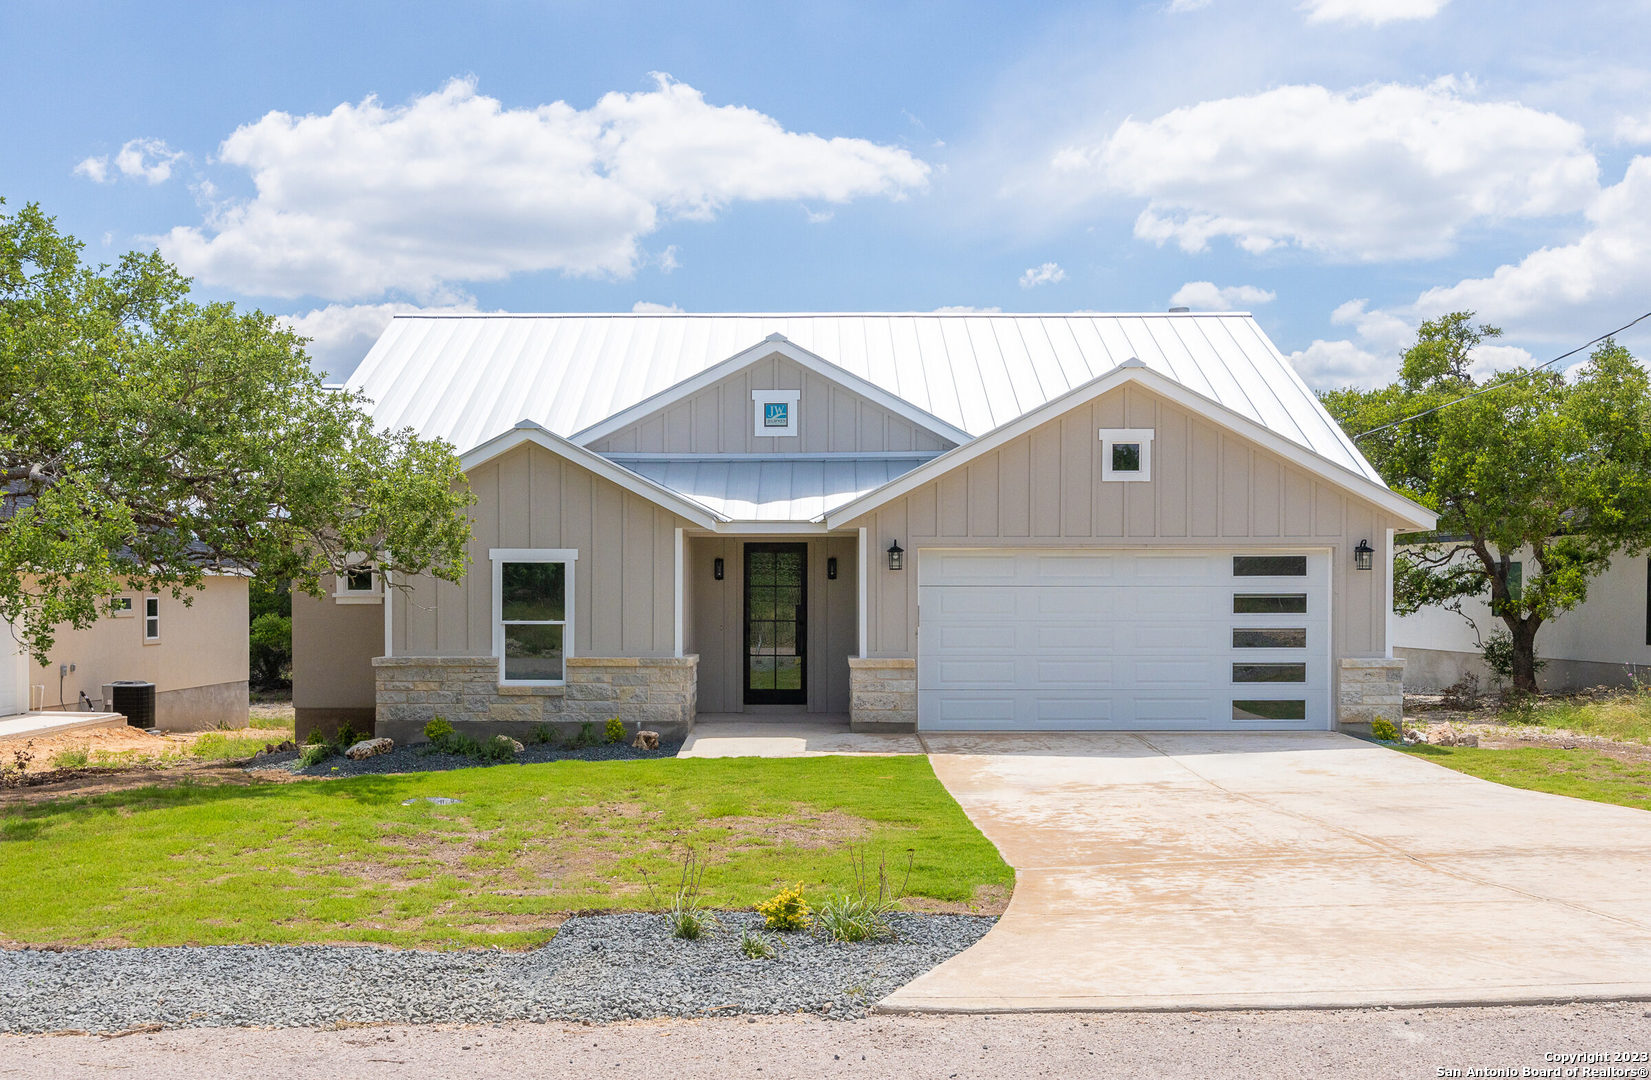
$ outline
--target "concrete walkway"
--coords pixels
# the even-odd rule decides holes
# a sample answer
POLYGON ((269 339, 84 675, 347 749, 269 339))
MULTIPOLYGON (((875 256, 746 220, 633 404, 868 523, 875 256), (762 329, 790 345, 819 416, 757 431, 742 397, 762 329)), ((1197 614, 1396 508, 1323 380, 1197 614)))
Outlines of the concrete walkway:
POLYGON ((678 753, 678 757, 802 757, 867 754, 871 755, 922 754, 924 750, 916 735, 857 734, 850 731, 847 718, 805 716, 752 719, 746 716, 701 714, 696 720, 695 728, 678 753))
POLYGON ((0 719, 0 741, 42 738, 69 733, 73 731, 103 728, 119 728, 127 726, 127 717, 118 713, 79 711, 41 711, 13 715, 0 719))
POLYGON ((1019 874, 1006 916, 980 943, 884 999, 883 1009, 925 1011, 1256 1008, 1526 1002, 1651 997, 1651 813, 1494 785, 1349 737, 1325 733, 1222 735, 925 736, 937 775, 1019 874))

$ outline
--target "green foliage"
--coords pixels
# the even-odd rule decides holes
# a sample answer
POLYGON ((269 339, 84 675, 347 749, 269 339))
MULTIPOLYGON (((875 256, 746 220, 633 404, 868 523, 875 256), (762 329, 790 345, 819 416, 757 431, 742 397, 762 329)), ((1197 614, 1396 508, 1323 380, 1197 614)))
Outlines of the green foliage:
POLYGON ((89 762, 89 753, 85 747, 66 749, 55 755, 52 761, 52 768, 57 769, 64 769, 79 768, 87 766, 89 762))
POLYGON ((305 740, 305 745, 324 745, 328 742, 326 734, 318 728, 311 730, 305 740))
POLYGON ((289 683, 292 654, 292 631, 290 615, 281 615, 274 612, 266 612, 253 618, 249 631, 250 666, 252 682, 260 689, 273 689, 289 683))
POLYGON ((805 899, 803 886, 800 882, 790 888, 785 889, 772 897, 753 906, 756 912, 764 916, 765 926, 769 930, 788 931, 806 930, 812 923, 812 913, 805 899))
POLYGON ((897 909, 908 884, 916 853, 908 849, 908 866, 901 886, 895 887, 888 871, 885 854, 873 876, 864 847, 857 851, 851 847, 849 854, 854 883, 852 890, 832 894, 820 907, 815 920, 816 928, 834 940, 849 943, 885 938, 894 934, 886 917, 897 909))
POLYGON ((706 865, 691 848, 684 856, 681 866, 681 881, 665 914, 672 937, 684 940, 698 940, 717 924, 715 916, 705 908, 702 887, 706 865))
POLYGON ((1423 324, 1417 343, 1406 352, 1400 381, 1379 390, 1343 389, 1320 397, 1348 434, 1359 438, 1358 444, 1389 485, 1439 513, 1437 533, 1405 538, 1417 544, 1394 559, 1395 609, 1404 614, 1432 604, 1458 611, 1466 598, 1483 596, 1507 628, 1513 654, 1507 671, 1517 689, 1536 690, 1535 636, 1542 624, 1585 600, 1590 582, 1618 552, 1638 553, 1651 547, 1651 381, 1627 350, 1607 339, 1571 377, 1549 370, 1514 370, 1478 387, 1468 372, 1473 347, 1500 333, 1493 327, 1472 325, 1472 313, 1460 312, 1423 324), (1522 580, 1516 577, 1515 558, 1524 558, 1522 580), (1423 417, 1415 414, 1455 402, 1423 417))
POLYGON ((358 733, 348 721, 342 721, 335 730, 334 734, 330 741, 331 745, 341 752, 366 736, 362 733, 358 733))
POLYGON ((760 932, 754 932, 748 929, 741 932, 740 949, 745 958, 756 960, 761 959, 772 959, 777 956, 777 948, 776 944, 760 932))
POLYGON ((1484 779, 1511 786, 1595 801, 1651 810, 1651 762, 1620 760, 1595 750, 1528 747, 1501 749, 1432 746, 1424 744, 1405 750, 1444 766, 1484 779))
POLYGON ((351 552, 368 552, 378 569, 458 580, 465 571, 469 496, 451 446, 403 432, 377 432, 357 395, 325 389, 305 354, 304 340, 268 314, 190 300, 190 282, 154 252, 130 252, 114 266, 84 264, 81 246, 33 203, 8 216, 0 203, 0 486, 0 621, 10 621, 25 649, 44 663, 60 623, 83 629, 110 610, 119 591, 167 593, 188 604, 210 570, 256 567, 261 576, 320 595, 324 576, 344 568, 351 552))
POLYGON ((300 766, 307 768, 318 764, 334 754, 332 746, 324 742, 309 742, 301 748, 299 758, 300 766))
POLYGON ((578 734, 574 738, 571 744, 572 749, 582 749, 598 745, 598 739, 596 735, 594 722, 581 724, 578 734))
POLYGON ((436 716, 424 726, 423 733, 427 740, 433 743, 437 743, 449 736, 453 735, 455 730, 452 724, 443 717, 436 716))
POLYGON ((1399 731, 1392 722, 1384 718, 1377 718, 1372 721, 1371 726, 1372 737, 1378 741, 1389 742, 1397 742, 1400 738, 1399 731))
POLYGON ((605 742, 609 744, 619 744, 626 741, 626 729, 624 723, 619 718, 611 718, 606 722, 604 733, 605 742))
POLYGON ((548 723, 538 723, 525 742, 535 745, 553 745, 559 740, 555 731, 548 723))

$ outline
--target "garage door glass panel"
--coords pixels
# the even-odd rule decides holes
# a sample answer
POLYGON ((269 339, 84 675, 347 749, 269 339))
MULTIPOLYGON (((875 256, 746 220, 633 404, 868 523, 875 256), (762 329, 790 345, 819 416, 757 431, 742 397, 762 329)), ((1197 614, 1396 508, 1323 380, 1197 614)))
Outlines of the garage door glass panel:
POLYGON ((1307 633, 1305 628, 1235 628, 1232 632, 1232 644, 1234 648, 1305 648, 1307 644, 1307 633))
POLYGON ((1232 667, 1233 683, 1304 683, 1306 679, 1306 665, 1302 663, 1234 663, 1232 667))
POLYGON ((1276 576, 1305 577, 1307 573, 1307 557, 1303 555, 1241 555, 1233 557, 1233 575, 1237 577, 1258 576, 1276 576))
POLYGON ((1262 594, 1240 593, 1234 595, 1232 611, 1236 614, 1304 614, 1307 610, 1307 594, 1262 594))
POLYGON ((1235 700, 1232 704, 1232 719, 1236 721, 1265 721, 1304 720, 1306 716, 1306 701, 1298 699, 1274 699, 1270 700, 1235 700))

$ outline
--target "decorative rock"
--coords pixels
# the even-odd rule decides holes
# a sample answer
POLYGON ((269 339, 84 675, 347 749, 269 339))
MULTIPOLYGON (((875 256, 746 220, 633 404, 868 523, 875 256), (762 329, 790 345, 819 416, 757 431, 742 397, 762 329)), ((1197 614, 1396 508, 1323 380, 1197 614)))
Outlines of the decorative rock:
POLYGON ((361 760, 389 752, 395 747, 392 740, 388 738, 375 738, 357 742, 348 748, 345 756, 352 760, 361 760))
POLYGON ((507 742, 511 747, 513 753, 519 754, 525 752, 525 746, 519 741, 501 734, 494 737, 496 741, 507 742))
POLYGON ((278 744, 267 743, 263 750, 259 751, 255 756, 261 756, 278 753, 295 751, 299 748, 293 740, 284 740, 278 744))
POLYGON ((1478 747, 1478 736, 1470 732, 1461 731, 1451 724, 1444 724, 1428 729, 1426 741, 1434 745, 1445 747, 1478 747))
POLYGON ((639 730, 631 745, 633 749, 650 750, 659 750, 660 737, 658 732, 650 730, 639 730))

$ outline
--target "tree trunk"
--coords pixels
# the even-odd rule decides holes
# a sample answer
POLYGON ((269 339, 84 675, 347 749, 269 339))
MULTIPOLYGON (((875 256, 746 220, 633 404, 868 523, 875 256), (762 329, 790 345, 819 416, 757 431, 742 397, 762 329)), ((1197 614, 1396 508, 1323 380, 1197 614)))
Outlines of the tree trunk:
POLYGON ((1521 619, 1508 619, 1512 641, 1512 680, 1514 689, 1521 692, 1534 694, 1538 692, 1536 677, 1536 656, 1534 646, 1537 631, 1541 625, 1540 620, 1532 615, 1521 619))

